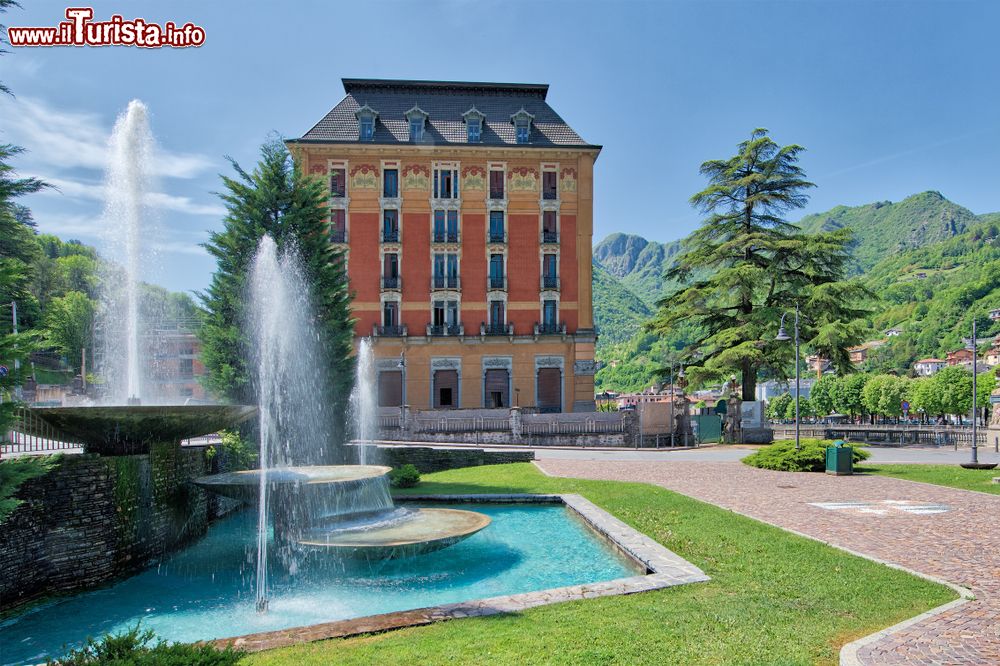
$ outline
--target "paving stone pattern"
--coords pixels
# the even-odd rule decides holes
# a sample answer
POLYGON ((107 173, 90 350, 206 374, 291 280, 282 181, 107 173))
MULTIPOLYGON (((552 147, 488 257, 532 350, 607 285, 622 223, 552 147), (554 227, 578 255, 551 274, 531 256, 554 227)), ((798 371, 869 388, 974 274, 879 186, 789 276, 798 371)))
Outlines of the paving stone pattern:
POLYGON ((842 663, 885 664, 1000 664, 1000 527, 1000 496, 877 476, 862 475, 835 477, 821 474, 772 472, 732 462, 620 462, 549 459, 535 463, 550 475, 652 483, 885 562, 889 562, 972 590, 976 600, 960 603, 858 647, 854 655, 842 655, 842 663), (949 511, 937 513, 830 511, 813 503, 865 502, 878 505, 887 500, 948 506, 949 511))

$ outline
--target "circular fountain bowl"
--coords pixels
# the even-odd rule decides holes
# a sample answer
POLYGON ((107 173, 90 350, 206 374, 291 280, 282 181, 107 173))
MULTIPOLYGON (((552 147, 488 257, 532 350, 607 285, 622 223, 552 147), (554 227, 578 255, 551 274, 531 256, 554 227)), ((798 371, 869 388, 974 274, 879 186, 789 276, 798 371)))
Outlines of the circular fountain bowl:
MULTIPOLYGON (((312 466, 271 468, 265 473, 270 488, 297 486, 317 487, 336 483, 338 490, 348 490, 350 486, 363 484, 367 480, 385 476, 391 469, 390 467, 371 465, 338 465, 334 466, 312 466)), ((260 470, 246 470, 196 478, 194 483, 211 492, 227 497, 251 503, 256 503, 260 489, 260 470)))
POLYGON ((257 407, 248 405, 129 405, 125 406, 96 406, 31 408, 30 412, 66 436, 83 443, 85 451, 105 455, 122 455, 148 453, 153 442, 174 442, 213 433, 252 418, 257 412, 257 407))
POLYGON ((377 559, 391 559, 424 554, 450 546, 482 530, 492 522, 490 517, 476 512, 452 509, 421 509, 408 510, 408 515, 402 519, 368 528, 355 529, 315 528, 307 531, 297 540, 299 544, 306 547, 331 551, 341 556, 377 559))

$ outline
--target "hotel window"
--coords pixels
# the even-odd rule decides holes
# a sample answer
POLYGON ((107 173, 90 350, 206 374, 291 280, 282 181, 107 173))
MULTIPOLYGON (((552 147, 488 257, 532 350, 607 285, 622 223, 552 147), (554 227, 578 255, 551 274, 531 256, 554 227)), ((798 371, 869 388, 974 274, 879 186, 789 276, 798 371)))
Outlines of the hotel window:
POLYGON ((387 329, 393 329, 398 327, 398 303, 394 301, 386 301, 383 305, 383 326, 387 329))
POLYGON ((503 199, 505 190, 504 185, 504 170, 490 170, 489 175, 489 193, 490 199, 503 199))
POLYGON ((491 329, 496 330, 502 330, 505 326, 505 302, 501 300, 492 300, 489 307, 490 325, 491 329))
POLYGON ((558 305, 556 300, 545 300, 543 303, 543 323, 544 329, 548 332, 553 332, 557 326, 558 305))
POLYGON ((519 111, 511 116, 511 121, 515 127, 516 142, 519 144, 528 144, 530 141, 531 124, 534 116, 529 113, 522 107, 519 111))
POLYGON ((504 211, 490 211, 489 234, 489 242, 494 243, 501 243, 505 242, 504 211))
POLYGON ((457 328, 459 321, 459 305, 457 300, 437 300, 433 302, 433 318, 432 325, 436 327, 442 327, 457 328))
POLYGON ((410 140, 413 141, 418 141, 422 138, 424 122, 422 118, 411 118, 409 126, 410 140))
POLYGON ((543 171, 542 178, 542 198, 546 200, 554 200, 558 199, 558 185, 557 172, 553 171, 543 171))
POLYGON ((450 199, 458 197, 458 173, 457 169, 447 168, 434 168, 434 197, 442 199, 450 199))
POLYGON ((383 224, 382 239, 383 243, 394 243, 399 242, 398 210, 392 209, 388 209, 383 212, 383 224))
POLYGON ((386 253, 383 258, 383 272, 382 285, 384 289, 398 289, 400 285, 399 282, 399 270, 398 255, 395 253, 386 253))
POLYGON ((489 261, 489 289, 503 289, 507 286, 505 284, 504 267, 504 256, 501 254, 491 254, 489 261))
POLYGON ((435 253, 433 256, 433 288, 438 289, 456 289, 459 287, 458 264, 458 255, 454 253, 435 253))
POLYGON ((398 197, 398 169, 385 169, 383 172, 383 197, 388 198, 394 198, 398 197))
POLYGON ((374 118, 370 116, 366 116, 359 118, 359 141, 372 141, 374 134, 374 118))
POLYGON ((467 141, 470 143, 479 143, 481 139, 481 120, 468 120, 467 127, 467 141))
POLYGON ((454 210, 434 210, 433 241, 437 243, 457 243, 459 238, 458 223, 458 211, 454 210))
POLYGON ((330 238, 331 242, 340 243, 346 242, 346 211, 343 209, 331 209, 330 226, 330 238))
POLYGON ((331 197, 342 198, 346 196, 346 169, 342 168, 330 169, 329 175, 330 179, 330 193, 331 197))
POLYGON ((558 236, 557 215, 555 211, 543 211, 542 240, 543 243, 554 243, 558 242, 558 236))
POLYGON ((542 289, 558 289, 558 256, 555 254, 544 254, 542 268, 542 289))

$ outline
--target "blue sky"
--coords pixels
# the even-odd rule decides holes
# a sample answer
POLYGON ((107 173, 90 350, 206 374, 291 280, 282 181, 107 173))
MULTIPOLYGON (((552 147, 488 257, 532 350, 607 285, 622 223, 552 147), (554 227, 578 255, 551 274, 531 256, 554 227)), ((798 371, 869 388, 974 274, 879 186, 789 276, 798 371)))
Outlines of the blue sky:
MULTIPOLYGON (((604 145, 595 177, 595 241, 617 230, 665 241, 684 236, 700 222, 687 199, 704 185, 697 166, 706 159, 727 157, 755 126, 768 127, 777 141, 805 145, 804 166, 817 187, 805 212, 885 200, 933 189, 978 213, 999 211, 1000 83, 996 46, 1000 2, 940 1, 633 2, 540 1, 358 2, 142 2, 94 2, 96 20, 117 13, 156 22, 195 22, 208 32, 205 46, 195 49, 78 48, 14 49, 0 59, 0 77, 18 98, 0 100, 0 140, 24 145, 31 152, 16 163, 23 173, 43 176, 60 189, 28 199, 41 230, 98 244, 100 240, 103 150, 115 117, 133 97, 147 102, 162 156, 155 204, 164 233, 157 239, 163 266, 153 280, 175 290, 198 290, 206 287, 214 265, 197 245, 222 224, 218 173, 229 173, 224 154, 251 166, 259 145, 272 130, 292 138, 302 134, 342 97, 341 76, 550 83, 549 103, 588 141, 604 145)), ((23 0, 24 10, 14 9, 0 20, 7 25, 56 25, 66 4, 23 0)))

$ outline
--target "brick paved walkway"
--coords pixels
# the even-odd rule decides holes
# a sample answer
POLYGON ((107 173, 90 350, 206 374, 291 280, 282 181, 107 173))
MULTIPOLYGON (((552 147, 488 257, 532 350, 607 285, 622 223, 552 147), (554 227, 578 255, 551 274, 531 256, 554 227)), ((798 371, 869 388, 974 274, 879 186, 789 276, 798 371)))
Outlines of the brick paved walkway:
POLYGON ((977 598, 862 647, 857 655, 864 664, 1000 664, 1000 497, 877 476, 834 477, 818 474, 770 472, 731 462, 622 462, 566 460, 544 460, 536 463, 548 474, 596 479, 648 482, 792 530, 971 589, 977 598), (940 503, 950 508, 944 513, 909 513, 897 507, 940 503), (870 502, 868 507, 825 509, 811 503, 870 502), (899 505, 883 504, 884 499, 909 503, 899 505))

